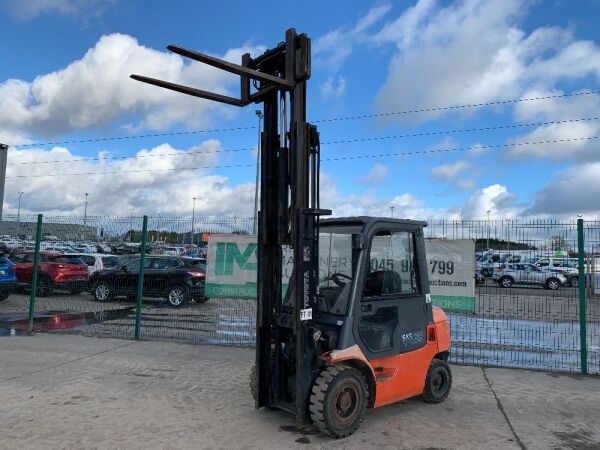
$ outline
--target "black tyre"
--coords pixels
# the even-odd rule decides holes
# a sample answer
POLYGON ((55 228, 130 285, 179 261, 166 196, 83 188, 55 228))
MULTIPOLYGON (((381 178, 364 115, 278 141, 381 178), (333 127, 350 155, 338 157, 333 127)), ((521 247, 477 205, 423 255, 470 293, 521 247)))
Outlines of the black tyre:
POLYGON ((170 305, 174 307, 179 307, 184 305, 188 301, 189 297, 188 293, 186 288, 180 285, 175 285, 170 288, 167 294, 167 299, 170 305))
POLYGON ((114 295, 113 289, 111 285, 104 281, 100 281, 93 284, 92 293, 97 301, 101 302, 105 302, 109 301, 113 299, 114 295))
POLYGON ((447 362, 439 359, 433 359, 429 367, 426 378, 424 390, 422 395, 423 399, 426 403, 439 403, 444 401, 448 397, 452 383, 452 376, 450 368, 447 362))
POLYGON ((0 301, 3 301, 9 298, 10 292, 0 292, 0 301))
POLYGON ((500 287, 508 288, 512 287, 513 283, 513 279, 511 277, 505 276, 499 280, 500 287))
POLYGON ((365 380, 361 372, 348 366, 339 365, 327 367, 316 380, 311 392, 309 408, 311 419, 318 428, 323 432, 334 438, 341 438, 351 435, 359 426, 363 420, 369 400, 369 391, 365 380))
POLYGON ((37 295, 41 297, 51 296, 53 292, 53 284, 52 279, 46 276, 41 276, 43 277, 38 277, 37 286, 37 295))
POLYGON ((579 280, 578 276, 574 276, 570 279, 569 283, 571 287, 578 287, 579 285, 579 280))
POLYGON ((249 377, 249 386, 253 399, 256 400, 258 393, 258 385, 257 374, 256 365, 253 365, 250 372, 249 377))
POLYGON ((207 297, 201 297, 199 298, 198 298, 197 302, 200 303, 205 303, 210 299, 207 297))
POLYGON ((561 284, 559 280, 556 278, 549 278, 546 284, 548 289, 552 290, 556 290, 560 288, 561 284))

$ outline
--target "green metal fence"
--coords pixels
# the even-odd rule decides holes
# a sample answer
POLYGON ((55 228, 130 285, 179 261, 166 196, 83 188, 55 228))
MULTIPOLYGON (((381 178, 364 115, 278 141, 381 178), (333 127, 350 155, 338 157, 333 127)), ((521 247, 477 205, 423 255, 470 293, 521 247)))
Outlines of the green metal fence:
MULTIPOLYGON (((254 346, 255 300, 240 298, 206 298, 193 294, 198 286, 156 276, 165 270, 162 255, 192 256, 202 264, 207 234, 222 233, 250 234, 253 226, 253 218, 195 218, 173 217, 42 217, 38 228, 38 216, 20 216, 19 220, 6 215, 0 223, 0 246, 9 259, 16 263, 19 284, 6 300, 0 301, 0 328, 15 333, 37 332, 74 333, 124 338, 242 346, 254 346), (68 270, 68 258, 79 258, 88 265, 88 274, 82 277, 80 285, 69 285, 57 275, 48 273, 48 255, 64 255, 57 264, 68 270), (99 300, 95 292, 93 272, 101 268, 103 258, 106 265, 128 268, 106 299, 99 300), (177 304, 176 288, 183 288, 182 303, 177 304), (117 292, 117 288, 128 288, 126 292, 117 292)), ((451 359, 454 363, 537 369, 552 371, 600 374, 600 296, 597 291, 600 266, 594 257, 600 254, 600 222, 543 220, 463 221, 429 220, 425 237, 447 239, 473 239, 478 252, 491 248, 500 258, 508 253, 525 261, 534 256, 547 257, 547 268, 560 261, 576 261, 578 266, 568 283, 554 291, 541 286, 520 285, 504 288, 491 276, 485 277, 485 283, 475 288, 475 313, 448 311, 453 339, 451 359)), ((183 268, 189 276, 199 282, 202 270, 201 265, 183 268)))

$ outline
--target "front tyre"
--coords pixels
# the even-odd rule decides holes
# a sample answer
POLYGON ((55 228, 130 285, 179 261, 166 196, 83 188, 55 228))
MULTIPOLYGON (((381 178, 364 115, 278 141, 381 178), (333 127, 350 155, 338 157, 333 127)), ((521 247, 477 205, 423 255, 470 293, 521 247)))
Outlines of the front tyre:
POLYGON ((316 380, 311 392, 309 407, 311 419, 321 432, 325 433, 334 438, 341 438, 351 435, 359 426, 363 420, 368 403, 369 391, 365 380, 361 372, 348 366, 339 365, 327 367, 316 380))
POLYGON ((505 276, 500 279, 500 283, 499 283, 501 287, 508 288, 512 287, 513 283, 513 281, 511 277, 505 276))
POLYGON ((0 292, 0 301, 3 301, 9 298, 10 292, 0 292))
POLYGON ((429 367, 426 377, 424 390, 422 394, 423 400, 427 403, 439 403, 444 401, 448 397, 452 383, 452 376, 450 368, 447 362, 439 359, 433 359, 429 367))
POLYGON ((560 282, 558 279, 554 278, 550 278, 547 282, 547 288, 551 290, 556 290, 560 288, 560 282))
POLYGON ((170 305, 174 307, 179 307, 185 304, 188 300, 188 294, 186 289, 183 286, 177 285, 170 288, 167 295, 167 299, 170 305))
POLYGON ((113 298, 114 294, 110 285, 105 282, 101 281, 96 283, 95 283, 92 289, 92 292, 96 301, 105 302, 109 301, 113 298))

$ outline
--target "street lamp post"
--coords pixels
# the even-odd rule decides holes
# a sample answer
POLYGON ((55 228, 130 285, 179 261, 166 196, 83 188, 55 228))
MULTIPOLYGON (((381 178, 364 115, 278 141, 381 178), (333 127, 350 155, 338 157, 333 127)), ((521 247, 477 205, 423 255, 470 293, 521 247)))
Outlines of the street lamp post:
POLYGON ((191 230, 191 234, 190 243, 193 244, 194 242, 194 230, 195 212, 195 207, 196 197, 193 197, 193 206, 192 217, 191 230))
POLYGON ((258 202, 259 194, 260 169, 261 153, 261 126, 263 115, 262 110, 256 110, 255 112, 258 118, 258 132, 257 155, 256 171, 255 192, 254 206, 253 225, 253 234, 257 233, 258 202))
POLYGON ((391 218, 394 218, 394 210, 395 206, 393 205, 390 206, 391 214, 391 218))
POLYGON ((19 194, 18 205, 17 222, 17 226, 19 226, 20 222, 20 216, 21 200, 22 196, 24 193, 25 192, 21 191, 17 194, 19 194))
POLYGON ((88 196, 89 194, 87 192, 83 194, 85 194, 84 213, 84 218, 83 223, 84 227, 84 231, 83 232, 85 237, 85 228, 87 220, 87 214, 88 200, 88 196))
POLYGON ((486 212, 487 214, 487 235, 486 250, 489 250, 490 248, 489 240, 490 238, 490 216, 491 210, 487 210, 486 212))

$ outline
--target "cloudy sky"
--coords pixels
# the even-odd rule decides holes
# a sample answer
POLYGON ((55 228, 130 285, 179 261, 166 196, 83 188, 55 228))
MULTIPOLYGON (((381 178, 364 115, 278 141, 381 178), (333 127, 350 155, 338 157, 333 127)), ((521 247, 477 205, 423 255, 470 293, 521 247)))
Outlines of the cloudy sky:
POLYGON ((253 205, 257 132, 255 110, 223 106, 137 83, 128 74, 138 73, 232 95, 239 91, 237 79, 167 52, 166 45, 175 44, 239 62, 243 53, 259 54, 282 40, 289 26, 313 38, 313 64, 308 96, 309 120, 318 123, 322 143, 322 203, 337 215, 363 214, 388 215, 393 205, 396 218, 485 218, 489 209, 493 218, 544 217, 571 218, 600 218, 600 41, 599 0, 563 1, 490 0, 385 2, 307 1, 298 10, 296 1, 262 1, 249 8, 247 1, 195 2, 177 1, 177 8, 163 1, 103 0, 0 0, 0 58, 0 141, 10 145, 4 211, 14 213, 22 190, 22 213, 83 214, 84 192, 89 193, 89 214, 127 215, 132 214, 190 215, 194 196, 197 216, 251 216, 253 205))

